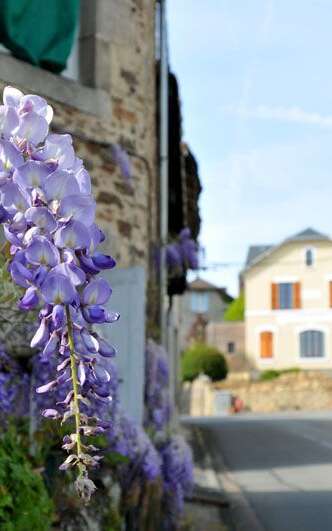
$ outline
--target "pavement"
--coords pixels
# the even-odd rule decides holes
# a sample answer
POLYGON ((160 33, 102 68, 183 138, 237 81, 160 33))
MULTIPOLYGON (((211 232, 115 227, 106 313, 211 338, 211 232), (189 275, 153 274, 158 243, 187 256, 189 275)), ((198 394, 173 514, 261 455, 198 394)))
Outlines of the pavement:
MULTIPOLYGON (((220 506, 219 514, 228 529, 239 531, 332 531, 332 413, 286 413, 262 415, 246 414, 228 417, 192 418, 187 417, 182 419, 183 424, 191 433, 196 461, 196 475, 205 486, 219 493, 220 500, 228 500, 230 505, 220 506)), ((210 531, 210 527, 206 524, 201 531, 210 531)))

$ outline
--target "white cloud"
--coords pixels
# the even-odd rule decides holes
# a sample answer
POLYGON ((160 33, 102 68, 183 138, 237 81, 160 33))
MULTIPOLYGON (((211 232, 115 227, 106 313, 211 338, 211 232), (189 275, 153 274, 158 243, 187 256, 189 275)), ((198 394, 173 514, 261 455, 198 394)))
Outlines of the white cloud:
POLYGON ((309 112, 295 106, 290 107, 259 105, 255 107, 251 107, 243 105, 230 105, 222 107, 222 111, 227 113, 232 114, 244 119, 249 119, 272 120, 283 122, 310 125, 315 125, 324 128, 332 128, 332 115, 325 115, 315 112, 309 112))

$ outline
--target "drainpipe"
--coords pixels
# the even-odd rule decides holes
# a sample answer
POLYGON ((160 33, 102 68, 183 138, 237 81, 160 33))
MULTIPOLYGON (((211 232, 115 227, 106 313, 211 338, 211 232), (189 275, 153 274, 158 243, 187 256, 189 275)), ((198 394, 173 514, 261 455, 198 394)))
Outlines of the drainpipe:
POLYGON ((167 278, 166 249, 168 234, 168 57, 167 34, 166 11, 166 0, 160 0, 160 15, 159 19, 160 29, 160 90, 159 113, 160 119, 159 142, 160 191, 160 315, 161 343, 167 350, 168 338, 168 326, 167 289, 167 278))

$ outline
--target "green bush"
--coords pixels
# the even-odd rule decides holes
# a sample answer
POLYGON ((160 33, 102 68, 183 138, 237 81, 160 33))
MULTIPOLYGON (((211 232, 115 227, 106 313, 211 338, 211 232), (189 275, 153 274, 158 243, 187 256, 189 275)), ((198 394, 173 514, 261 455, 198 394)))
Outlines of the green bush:
POLYGON ((40 475, 34 472, 32 467, 26 456, 26 452, 20 444, 18 434, 10 428, 4 436, 0 438, 0 527, 1 531, 26 531, 32 529, 35 531, 46 531, 50 529, 53 517, 53 504, 48 494, 42 478, 40 475))
POLYGON ((301 370, 299 368, 293 367, 295 368, 291 368, 280 370, 276 370, 272 369, 264 371, 260 374, 260 379, 261 381, 265 381, 272 380, 277 378, 283 374, 293 373, 297 373, 301 370))
POLYGON ((219 352, 216 348, 205 344, 197 343, 184 352, 181 360, 182 376, 183 381, 191 381, 193 380, 202 373, 210 377, 212 381, 216 381, 224 379, 227 375, 228 370, 227 363, 223 354, 219 352))
POLYGON ((275 379, 279 377, 280 375, 280 371, 271 369, 272 370, 267 370, 263 371, 260 375, 260 380, 263 381, 267 381, 275 379))

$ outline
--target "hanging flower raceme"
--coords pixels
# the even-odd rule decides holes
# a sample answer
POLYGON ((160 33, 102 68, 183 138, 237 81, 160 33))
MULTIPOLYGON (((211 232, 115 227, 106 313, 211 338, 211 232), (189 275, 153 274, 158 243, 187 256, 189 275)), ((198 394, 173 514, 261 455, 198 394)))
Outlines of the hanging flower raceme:
POLYGON ((95 488, 88 476, 88 469, 99 465, 100 458, 93 447, 85 442, 85 436, 100 433, 104 430, 102 418, 83 412, 95 400, 109 400, 108 382, 111 378, 105 360, 115 354, 114 348, 90 329, 92 324, 114 323, 120 315, 108 312, 105 306, 111 295, 111 289, 105 280, 96 276, 102 271, 116 266, 114 259, 97 251, 98 244, 103 241, 104 235, 94 222, 96 205, 91 193, 90 178, 81 161, 75 155, 70 135, 50 134, 48 129, 54 112, 44 99, 35 95, 24 95, 16 88, 6 87, 3 96, 4 105, 0 106, 0 220, 3 224, 5 236, 10 245, 11 260, 8 267, 14 282, 26 290, 18 305, 24 311, 39 308, 39 326, 31 341, 31 346, 40 350, 43 362, 56 359, 54 377, 36 389, 41 394, 69 388, 65 398, 43 412, 46 417, 61 418, 63 422, 74 422, 74 432, 65 438, 63 448, 70 453, 60 468, 64 470, 78 466, 77 491, 87 501, 95 488))
POLYGON ((191 449, 181 435, 174 435, 158 445, 157 446, 162 463, 161 468, 163 483, 163 493, 162 506, 166 516, 165 529, 174 529, 174 525, 183 511, 185 495, 190 496, 193 485, 193 463, 191 449))
POLYGON ((171 413, 171 408, 169 396, 169 371, 167 354, 164 348, 151 339, 148 339, 146 350, 145 379, 145 412, 144 425, 146 429, 154 432, 164 430, 170 421, 171 413))
POLYGON ((166 247, 166 260, 169 271, 171 274, 176 273, 182 273, 188 269, 196 270, 199 266, 198 259, 198 247, 196 242, 191 237, 191 232, 189 228, 184 228, 180 232, 176 241, 169 243, 166 247))
POLYGON ((21 416, 27 414, 27 405, 29 402, 29 378, 14 359, 7 355, 0 345, 0 419, 2 423, 6 420, 9 415, 14 416, 21 416))
POLYGON ((149 338, 146 349, 145 378, 145 427, 153 436, 153 440, 161 461, 161 475, 163 487, 162 504, 164 529, 175 529, 180 516, 183 510, 185 494, 189 495, 193 485, 193 463, 191 450, 182 436, 172 434, 170 424, 171 414, 169 388, 169 370, 168 355, 164 348, 149 338))
POLYGON ((128 458, 128 463, 123 464, 118 472, 118 476, 121 487, 124 493, 128 492, 136 482, 141 484, 147 482, 156 480, 160 475, 160 470, 161 462, 157 451, 148 435, 141 426, 119 411, 116 420, 116 424, 111 432, 108 433, 109 449, 118 453, 128 458))

